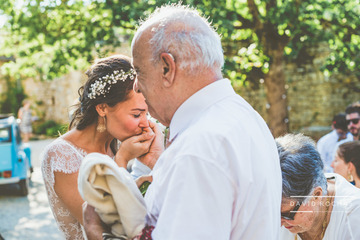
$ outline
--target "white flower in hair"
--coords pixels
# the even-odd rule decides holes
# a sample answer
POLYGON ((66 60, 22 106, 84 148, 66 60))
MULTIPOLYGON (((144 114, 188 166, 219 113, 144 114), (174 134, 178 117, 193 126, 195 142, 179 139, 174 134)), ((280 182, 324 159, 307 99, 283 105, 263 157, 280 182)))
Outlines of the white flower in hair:
POLYGON ((134 80, 135 78, 136 73, 135 73, 134 69, 131 68, 128 72, 124 72, 121 68, 121 70, 116 70, 110 75, 106 74, 108 75, 101 77, 92 84, 90 86, 88 96, 90 99, 94 99, 98 96, 102 95, 106 96, 106 92, 107 93, 110 91, 111 85, 117 83, 117 81, 121 81, 125 82, 125 81, 129 76, 130 80, 134 80), (105 88, 107 84, 108 88, 105 88))

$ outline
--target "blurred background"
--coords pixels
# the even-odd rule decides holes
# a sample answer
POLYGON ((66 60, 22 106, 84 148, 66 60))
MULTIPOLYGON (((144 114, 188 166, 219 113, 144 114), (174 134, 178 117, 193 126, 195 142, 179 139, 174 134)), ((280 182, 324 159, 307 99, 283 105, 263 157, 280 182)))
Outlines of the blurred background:
MULTIPOLYGON (((230 79, 236 91, 254 107, 266 121, 275 137, 279 136, 287 132, 302 132, 316 140, 331 130, 332 117, 340 112, 344 112, 347 105, 360 100, 360 0, 231 0, 217 1, 193 0, 181 2, 197 8, 199 12, 209 18, 217 32, 221 34, 225 60, 223 75, 230 79)), ((52 239, 57 239, 57 231, 47 205, 40 172, 40 153, 44 146, 60 134, 66 132, 71 112, 71 107, 78 99, 77 91, 85 80, 84 72, 93 63, 94 59, 120 53, 131 56, 130 43, 140 18, 144 18, 157 7, 165 3, 175 3, 179 1, 131 0, 0 0, 0 114, 12 114, 16 118, 24 100, 31 101, 31 106, 33 134, 30 138, 34 168, 33 186, 28 197, 15 196, 9 189, 0 189, 0 234, 7 239, 48 239, 49 233, 53 234, 52 239), (27 212, 33 213, 33 209, 39 208, 39 201, 45 212, 36 217, 30 215, 26 219, 19 210, 25 204, 27 212), (36 234, 31 232, 37 224, 27 226, 26 231, 20 228, 27 221, 39 221, 35 219, 46 219, 43 225, 39 225, 36 234), (5 220, 11 215, 17 217, 13 222, 5 220), (9 209, 17 209, 16 213, 9 213, 9 209)))
MULTIPOLYGON (((305 131, 316 139, 321 131, 329 131, 332 117, 337 113, 343 111, 348 104, 359 100, 360 82, 360 7, 359 0, 307 0, 303 1, 291 0, 280 1, 272 0, 228 0, 224 1, 182 1, 193 6, 210 19, 217 30, 221 35, 226 61, 223 72, 233 83, 234 88, 264 117, 276 137, 286 132, 296 132, 305 131)), ((32 102, 32 108, 40 119, 34 123, 34 135, 56 136, 59 130, 68 123, 69 107, 78 99, 77 90, 84 80, 84 71, 96 58, 118 53, 131 55, 129 44, 139 19, 152 12, 156 6, 177 1, 83 0, 2 0, 0 7, 0 112, 16 114, 23 100, 28 97, 32 102)))

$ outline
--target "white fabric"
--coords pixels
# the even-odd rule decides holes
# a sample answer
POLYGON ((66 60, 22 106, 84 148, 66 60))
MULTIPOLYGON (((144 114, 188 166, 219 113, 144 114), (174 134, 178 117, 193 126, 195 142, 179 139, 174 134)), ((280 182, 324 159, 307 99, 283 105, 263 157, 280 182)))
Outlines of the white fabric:
POLYGON ((141 176, 145 175, 149 175, 151 171, 151 169, 145 165, 135 158, 134 161, 134 162, 131 168, 131 174, 134 179, 136 179, 141 176))
POLYGON ((111 233, 118 237, 125 236, 132 238, 139 234, 145 226, 146 206, 143 198, 135 182, 129 172, 125 169, 118 166, 109 156, 98 153, 90 153, 83 160, 79 170, 78 185, 79 192, 83 199, 93 206, 104 223, 111 227, 111 233))
POLYGON ((66 239, 76 240, 80 240, 84 239, 81 225, 71 213, 56 193, 54 189, 55 178, 54 177, 54 172, 62 172, 68 174, 73 174, 78 172, 82 160, 86 154, 85 151, 74 146, 62 138, 58 138, 48 145, 44 150, 42 154, 42 161, 41 165, 42 173, 48 197, 50 207, 59 228, 63 233, 66 239))
MULTIPOLYGON (((335 176, 335 197, 334 204, 329 224, 326 230, 324 235, 323 240, 360 240, 360 230, 359 226, 360 220, 360 190, 351 184, 345 179, 341 176, 334 173, 330 173, 325 175, 328 177, 335 176)), ((280 240, 291 240, 295 239, 295 235, 282 226, 281 229, 280 240)), ((299 235, 297 239, 301 239, 299 235)))
POLYGON ((257 112, 244 100, 233 91, 229 80, 223 79, 211 84, 197 92, 183 103, 178 109, 171 120, 170 129, 170 139, 172 143, 159 158, 153 169, 153 182, 149 187, 145 197, 148 209, 147 224, 155 226, 152 236, 154 240, 180 240, 189 239, 210 240, 271 239, 278 240, 280 221, 281 189, 281 173, 277 149, 273 138, 266 124, 257 112))
MULTIPOLYGON (((336 150, 337 144, 341 141, 337 141, 339 137, 335 129, 329 133, 320 138, 318 142, 317 143, 317 149, 321 156, 321 158, 324 164, 324 172, 329 173, 333 172, 333 168, 330 166, 332 162, 334 159, 334 151, 336 150)), ((352 133, 348 132, 344 141, 351 141, 352 139, 352 133)))

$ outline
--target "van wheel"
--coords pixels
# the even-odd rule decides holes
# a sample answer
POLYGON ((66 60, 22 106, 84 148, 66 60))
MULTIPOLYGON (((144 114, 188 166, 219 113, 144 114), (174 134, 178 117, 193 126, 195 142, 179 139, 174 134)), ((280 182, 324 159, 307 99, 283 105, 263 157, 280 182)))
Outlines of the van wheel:
POLYGON ((19 184, 20 188, 20 195, 23 196, 27 196, 29 192, 29 179, 27 178, 25 179, 20 180, 19 184))

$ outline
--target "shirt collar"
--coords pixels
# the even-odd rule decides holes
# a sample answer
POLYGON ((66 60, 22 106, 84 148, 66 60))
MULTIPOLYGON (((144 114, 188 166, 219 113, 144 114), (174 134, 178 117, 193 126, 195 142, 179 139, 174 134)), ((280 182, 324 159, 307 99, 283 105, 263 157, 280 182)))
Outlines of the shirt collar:
POLYGON ((194 119, 197 119, 201 112, 205 109, 224 98, 235 93, 228 79, 222 79, 214 82, 206 86, 195 93, 186 100, 176 111, 170 123, 170 132, 169 141, 171 142, 176 136, 187 128, 194 119))

